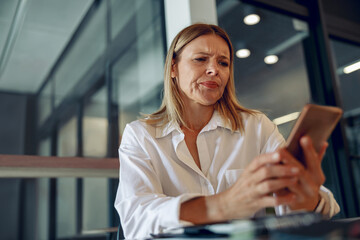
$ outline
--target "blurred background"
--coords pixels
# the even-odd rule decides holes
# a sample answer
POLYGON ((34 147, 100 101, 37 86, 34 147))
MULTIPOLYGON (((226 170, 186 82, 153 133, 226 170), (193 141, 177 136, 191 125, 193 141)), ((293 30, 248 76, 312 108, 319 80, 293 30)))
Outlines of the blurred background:
MULTIPOLYGON (((131 0, 0 0, 0 154, 71 157, 116 158, 122 132, 126 124, 138 118, 140 113, 151 113, 160 106, 163 86, 163 66, 168 45, 177 31, 192 23, 203 22, 218 24, 227 31, 237 52, 234 63, 237 96, 244 106, 262 111, 277 124, 284 137, 288 135, 293 123, 304 104, 313 103, 338 106, 344 109, 344 115, 329 141, 330 145, 323 163, 323 167, 327 178, 325 185, 332 190, 342 209, 337 218, 359 216, 360 178, 360 20, 360 1, 354 0, 131 0)), ((113 205, 118 180, 114 178, 0 178, 0 235, 2 239, 78 239, 86 237, 92 239, 106 239, 109 235, 91 236, 90 231, 118 226, 119 220, 113 205)))

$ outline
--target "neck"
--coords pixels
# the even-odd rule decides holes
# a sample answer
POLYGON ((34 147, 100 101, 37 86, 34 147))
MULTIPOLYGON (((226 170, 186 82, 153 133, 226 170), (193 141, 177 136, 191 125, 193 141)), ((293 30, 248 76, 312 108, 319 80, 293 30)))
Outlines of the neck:
POLYGON ((214 110, 214 106, 205 106, 198 104, 194 104, 194 106, 186 106, 184 119, 186 123, 188 128, 191 130, 199 132, 210 120, 213 114, 214 110))

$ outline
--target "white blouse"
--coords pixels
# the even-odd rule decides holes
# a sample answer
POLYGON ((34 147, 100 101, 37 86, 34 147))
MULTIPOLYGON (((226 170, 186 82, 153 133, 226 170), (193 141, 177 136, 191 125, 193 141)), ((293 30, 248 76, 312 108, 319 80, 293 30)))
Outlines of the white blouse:
MULTIPOLYGON (((138 120, 126 125, 119 150, 120 168, 119 185, 115 202, 115 207, 119 214, 122 227, 126 238, 140 238, 149 237, 149 233, 159 233, 167 229, 189 224, 179 220, 179 212, 181 203, 195 197, 210 195, 222 192, 234 183, 251 160, 260 154, 272 152, 285 143, 284 139, 275 125, 263 114, 250 115, 242 113, 245 132, 241 134, 239 131, 231 132, 231 128, 224 122, 219 114, 215 111, 210 121, 201 131, 198 136, 197 141, 201 170, 196 165, 186 145, 183 133, 178 124, 169 123, 161 127, 155 127, 138 120)), ((331 216, 339 212, 339 208, 331 192, 322 186, 320 193, 322 198, 316 211, 331 216)), ((276 210, 278 214, 284 214, 290 210, 285 207, 276 210)))

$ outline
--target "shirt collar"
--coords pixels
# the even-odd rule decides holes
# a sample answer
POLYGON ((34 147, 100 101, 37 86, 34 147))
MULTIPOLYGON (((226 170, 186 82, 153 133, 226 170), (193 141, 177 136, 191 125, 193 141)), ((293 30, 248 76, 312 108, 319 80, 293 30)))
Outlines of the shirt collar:
MULTIPOLYGON (((214 130, 218 128, 219 127, 225 128, 231 131, 232 131, 231 126, 231 124, 223 119, 220 115, 217 110, 214 110, 212 117, 208 123, 200 132, 204 132, 214 130)), ((156 127, 156 138, 161 138, 166 136, 172 132, 175 131, 179 131, 177 132, 182 133, 182 131, 178 123, 172 121, 162 126, 156 127)), ((237 132, 238 130, 234 131, 237 132)))
POLYGON ((181 129, 178 123, 173 121, 171 121, 161 126, 157 126, 156 129, 156 138, 161 138, 166 136, 172 132, 175 131, 179 131, 177 132, 182 133, 181 129))

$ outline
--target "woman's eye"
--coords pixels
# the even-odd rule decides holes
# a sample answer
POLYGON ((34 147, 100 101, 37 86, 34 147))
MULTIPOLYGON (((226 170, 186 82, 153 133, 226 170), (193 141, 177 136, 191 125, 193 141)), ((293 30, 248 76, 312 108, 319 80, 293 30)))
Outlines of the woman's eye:
POLYGON ((201 62, 207 60, 204 58, 195 58, 195 61, 197 61, 201 62))
POLYGON ((230 65, 226 62, 220 61, 219 63, 220 65, 226 67, 230 65))

